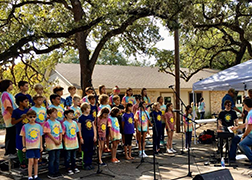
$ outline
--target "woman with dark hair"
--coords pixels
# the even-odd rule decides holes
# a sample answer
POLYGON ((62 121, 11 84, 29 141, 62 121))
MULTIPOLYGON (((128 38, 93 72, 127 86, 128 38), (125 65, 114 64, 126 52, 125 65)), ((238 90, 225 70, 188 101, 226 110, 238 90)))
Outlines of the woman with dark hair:
POLYGON ((200 101, 198 104, 198 110, 200 114, 200 119, 204 119, 205 109, 205 104, 203 96, 202 98, 201 96, 200 101))
POLYGON ((142 88, 141 93, 142 101, 144 101, 147 105, 151 104, 150 98, 147 96, 147 89, 146 88, 142 88))
POLYGON ((15 140, 16 134, 16 129, 14 125, 12 125, 11 120, 11 118, 13 110, 17 108, 16 103, 15 105, 15 100, 13 96, 10 92, 13 88, 13 84, 11 80, 2 80, 0 83, 0 92, 2 93, 1 96, 1 110, 6 128, 5 145, 5 155, 9 155, 17 153, 16 152, 16 144, 15 140))

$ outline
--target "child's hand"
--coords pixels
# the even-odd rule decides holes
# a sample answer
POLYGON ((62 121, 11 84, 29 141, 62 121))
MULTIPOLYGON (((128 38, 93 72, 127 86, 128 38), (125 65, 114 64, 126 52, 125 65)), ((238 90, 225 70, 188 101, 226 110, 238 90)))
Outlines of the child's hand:
POLYGON ((93 140, 94 140, 95 143, 97 141, 97 137, 95 135, 93 140))
POLYGON ((40 152, 43 152, 43 147, 40 147, 40 152))
POLYGON ((24 148, 23 147, 22 152, 26 152, 26 148, 24 148))
POLYGON ((56 145, 60 145, 61 143, 61 141, 59 140, 55 142, 56 145))
POLYGON ((81 144, 84 144, 84 140, 82 139, 80 139, 81 144))
POLYGON ((22 114, 21 117, 23 119, 27 118, 26 117, 26 114, 22 114))

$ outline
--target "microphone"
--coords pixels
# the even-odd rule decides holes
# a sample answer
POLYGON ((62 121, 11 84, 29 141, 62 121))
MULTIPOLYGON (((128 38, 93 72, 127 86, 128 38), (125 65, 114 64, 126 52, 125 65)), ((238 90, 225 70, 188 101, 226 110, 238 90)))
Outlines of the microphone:
POLYGON ((148 105, 147 104, 146 108, 152 107, 151 106, 155 103, 152 103, 148 105))
POLYGON ((178 109, 174 109, 171 111, 176 112, 182 112, 178 109))
POLYGON ((167 88, 173 88, 174 85, 171 85, 167 88))

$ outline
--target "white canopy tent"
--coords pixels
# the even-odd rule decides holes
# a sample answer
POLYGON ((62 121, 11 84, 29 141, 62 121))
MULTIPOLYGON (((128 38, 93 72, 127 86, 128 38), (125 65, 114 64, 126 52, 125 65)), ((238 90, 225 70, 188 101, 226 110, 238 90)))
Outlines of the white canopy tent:
POLYGON ((232 67, 222 71, 207 78, 197 82, 193 84, 193 91, 200 90, 202 91, 207 90, 211 91, 218 90, 227 90, 230 88, 234 88, 235 90, 239 90, 241 91, 247 89, 252 89, 252 60, 250 60, 232 67))
MULTIPOLYGON (((195 96, 194 91, 210 91, 227 90, 231 88, 233 88, 238 91, 244 91, 248 89, 252 89, 252 60, 250 60, 245 62, 229 68, 211 76, 207 78, 197 82, 193 84, 193 102, 195 102, 195 96)), ((194 125, 194 142, 196 145, 196 129, 194 125)), ((216 119, 210 119, 207 121, 212 122, 216 122, 216 119)))

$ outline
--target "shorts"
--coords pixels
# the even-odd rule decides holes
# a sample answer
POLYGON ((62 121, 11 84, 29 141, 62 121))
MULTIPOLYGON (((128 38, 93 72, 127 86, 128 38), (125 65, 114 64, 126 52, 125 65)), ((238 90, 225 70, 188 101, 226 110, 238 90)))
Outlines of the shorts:
POLYGON ((30 149, 26 151, 26 158, 28 159, 32 158, 35 159, 39 159, 40 157, 40 149, 30 149))
POLYGON ((125 142, 124 146, 131 146, 132 142, 132 138, 133 134, 124 134, 125 138, 125 142))

